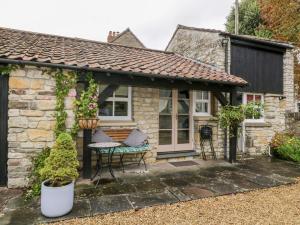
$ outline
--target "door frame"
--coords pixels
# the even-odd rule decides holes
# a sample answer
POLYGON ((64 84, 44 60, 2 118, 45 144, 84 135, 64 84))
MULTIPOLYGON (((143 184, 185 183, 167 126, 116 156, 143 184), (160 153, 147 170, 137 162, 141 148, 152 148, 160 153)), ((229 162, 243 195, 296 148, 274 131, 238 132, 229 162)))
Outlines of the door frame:
POLYGON ((0 144, 0 186, 6 186, 7 184, 7 169, 8 149, 7 133, 8 129, 8 99, 9 83, 8 85, 9 76, 7 75, 1 75, 0 73, 0 144))
MULTIPOLYGON (((177 109, 178 99, 178 90, 180 89, 172 89, 172 144, 170 145, 159 145, 159 143, 157 148, 158 152, 173 152, 187 150, 192 150, 194 146, 193 140, 194 140, 193 136, 194 132, 193 131, 194 127, 193 122, 193 91, 189 89, 189 139, 189 143, 185 144, 177 144, 177 137, 178 132, 177 125, 178 118, 177 113, 178 113, 177 109)), ((158 141, 159 142, 159 138, 158 141)))

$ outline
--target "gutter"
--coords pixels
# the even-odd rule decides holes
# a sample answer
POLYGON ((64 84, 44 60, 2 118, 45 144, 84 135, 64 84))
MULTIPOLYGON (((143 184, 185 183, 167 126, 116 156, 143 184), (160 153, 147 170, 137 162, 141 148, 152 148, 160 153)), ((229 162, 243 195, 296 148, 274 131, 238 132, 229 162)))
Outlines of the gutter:
POLYGON ((54 68, 67 69, 79 71, 85 71, 102 72, 111 73, 128 74, 132 74, 132 75, 145 77, 154 78, 173 79, 187 81, 204 82, 208 83, 224 85, 228 85, 242 87, 247 86, 247 84, 239 84, 230 82, 218 81, 212 81, 203 79, 189 78, 183 78, 176 76, 171 76, 169 75, 163 76, 155 74, 151 74, 135 72, 130 72, 120 71, 108 69, 97 69, 86 67, 81 67, 62 64, 51 63, 47 63, 32 61, 17 60, 11 59, 6 59, 0 58, 0 63, 10 64, 25 65, 31 65, 41 67, 47 67, 54 68))

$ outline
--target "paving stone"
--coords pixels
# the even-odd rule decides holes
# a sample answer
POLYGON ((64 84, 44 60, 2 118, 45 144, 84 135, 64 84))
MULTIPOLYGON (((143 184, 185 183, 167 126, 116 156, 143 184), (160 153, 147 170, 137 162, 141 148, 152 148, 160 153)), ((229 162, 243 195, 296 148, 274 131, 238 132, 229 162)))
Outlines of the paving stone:
POLYGON ((90 199, 91 209, 92 215, 100 214, 105 213, 122 211, 132 209, 132 206, 125 195, 116 195, 112 196, 104 196, 93 198, 90 199))
POLYGON ((186 195, 190 197, 192 199, 197 199, 211 197, 215 195, 215 193, 210 190, 205 189, 195 186, 190 186, 192 187, 187 187, 183 188, 182 192, 186 195))
POLYGON ((156 193, 140 193, 132 195, 129 195, 128 198, 131 203, 134 207, 135 208, 142 208, 157 205, 164 204, 168 204, 178 202, 178 199, 168 191, 164 191, 166 192, 156 193))
POLYGON ((188 201, 193 199, 189 196, 183 193, 179 188, 173 187, 168 187, 167 191, 168 190, 171 193, 180 201, 188 201))
POLYGON ((126 194, 136 192, 136 190, 135 185, 131 184, 124 183, 120 183, 116 182, 117 183, 111 183, 113 184, 106 185, 102 187, 96 187, 101 189, 103 194, 106 195, 111 195, 126 194))
POLYGON ((47 218, 40 214, 39 219, 39 221, 46 222, 46 223, 51 222, 57 221, 70 219, 73 218, 78 218, 82 217, 91 216, 91 207, 90 202, 88 199, 84 199, 82 200, 76 200, 74 203, 74 205, 72 211, 66 215, 56 218, 47 218))
POLYGON ((18 209, 7 213, 2 217, 0 217, 0 224, 3 225, 9 225, 7 224, 14 225, 28 225, 39 224, 41 221, 40 212, 41 211, 36 209, 30 208, 20 208, 18 209))

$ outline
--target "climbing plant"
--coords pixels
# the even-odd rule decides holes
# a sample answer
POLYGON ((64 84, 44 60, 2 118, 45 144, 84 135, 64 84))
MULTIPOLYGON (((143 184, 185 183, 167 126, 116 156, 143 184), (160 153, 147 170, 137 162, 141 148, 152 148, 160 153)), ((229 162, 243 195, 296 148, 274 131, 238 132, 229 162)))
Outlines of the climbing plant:
POLYGON ((10 73, 11 72, 17 69, 19 67, 16 65, 0 65, 0 76, 3 75, 9 75, 10 73))
POLYGON ((248 117, 252 117, 257 118, 261 116, 261 110, 260 110, 263 106, 261 103, 251 102, 250 103, 243 105, 234 106, 230 105, 223 106, 218 114, 218 119, 220 123, 221 128, 226 129, 230 128, 229 129, 230 136, 234 136, 234 130, 248 117))
MULTIPOLYGON (((67 113, 65 110, 65 99, 68 95, 71 89, 75 87, 77 78, 76 73, 72 71, 66 72, 62 70, 57 70, 54 72, 54 76, 56 84, 56 92, 55 90, 56 98, 56 105, 55 109, 56 111, 55 115, 56 119, 55 132, 56 137, 58 137, 60 133, 65 132, 66 130, 66 125, 67 113)), ((72 131, 72 133, 73 138, 75 134, 72 131)))

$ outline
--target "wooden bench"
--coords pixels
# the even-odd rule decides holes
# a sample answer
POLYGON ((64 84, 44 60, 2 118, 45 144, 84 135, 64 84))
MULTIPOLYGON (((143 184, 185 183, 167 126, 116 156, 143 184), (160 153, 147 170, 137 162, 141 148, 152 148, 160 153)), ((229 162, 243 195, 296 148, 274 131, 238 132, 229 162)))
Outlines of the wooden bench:
MULTIPOLYGON (((148 141, 143 146, 137 147, 132 147, 123 145, 119 147, 116 147, 114 153, 112 154, 116 154, 115 153, 120 155, 120 163, 122 167, 123 173, 124 171, 124 164, 123 160, 125 155, 128 154, 133 154, 137 155, 140 154, 140 157, 137 162, 139 166, 142 162, 142 160, 146 171, 147 170, 147 166, 144 157, 149 150, 149 146, 148 141)), ((115 141, 118 142, 122 142, 126 140, 129 135, 133 130, 134 129, 103 129, 102 131, 109 136, 115 141)))

